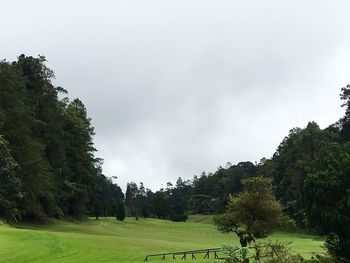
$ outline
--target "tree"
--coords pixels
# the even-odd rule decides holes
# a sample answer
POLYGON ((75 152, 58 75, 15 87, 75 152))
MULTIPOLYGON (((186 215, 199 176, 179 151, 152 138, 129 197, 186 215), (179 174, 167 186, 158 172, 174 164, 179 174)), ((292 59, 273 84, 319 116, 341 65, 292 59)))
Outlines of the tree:
POLYGON ((87 117, 87 111, 85 106, 79 99, 75 99, 67 105, 64 116, 65 122, 64 128, 66 132, 65 135, 67 172, 64 176, 65 195, 62 201, 68 214, 72 215, 76 218, 80 218, 88 213, 94 199, 95 191, 94 191, 96 180, 95 180, 98 167, 96 167, 97 160, 94 157, 95 148, 93 146, 92 136, 94 135, 94 130, 91 126, 91 119, 87 117))
MULTIPOLYGON (((99 164, 96 168, 97 172, 95 178, 95 192, 93 202, 93 207, 91 211, 90 215, 95 216, 97 221, 99 218, 99 216, 114 216, 118 215, 120 209, 119 205, 123 202, 124 196, 121 189, 117 184, 113 183, 112 179, 107 177, 102 173, 102 169, 100 165, 103 165, 101 160, 99 164)), ((125 209, 124 212, 125 215, 125 209)))
POLYGON ((350 85, 346 85, 348 86, 342 88, 341 90, 342 92, 340 95, 340 97, 343 102, 342 107, 346 107, 345 116, 342 118, 341 118, 339 122, 341 126, 341 136, 345 142, 350 140, 350 85))
POLYGON ((160 219, 164 219, 168 217, 170 213, 170 206, 168 201, 165 197, 165 196, 164 192, 160 191, 158 191, 154 194, 153 203, 153 210, 156 217, 160 219))
POLYGON ((125 210, 124 204, 121 202, 120 201, 117 205, 116 218, 118 221, 122 221, 124 220, 126 215, 125 210))
MULTIPOLYGON (((44 124, 36 118, 31 104, 30 93, 27 88, 30 80, 25 77, 22 68, 18 63, 9 64, 3 61, 0 65, 0 110, 2 113, 3 122, 0 128, 0 132, 9 143, 9 147, 13 157, 19 165, 16 171, 17 177, 21 177, 21 190, 23 197, 19 205, 21 212, 24 217, 29 217, 37 220, 41 220, 48 216, 54 216, 58 210, 57 205, 54 199, 53 182, 53 176, 48 162, 45 156, 45 146, 41 139, 36 137, 36 130, 44 124)), ((35 62, 30 65, 35 65, 35 62)))
POLYGON ((135 217, 137 221, 142 211, 142 194, 145 194, 145 189, 142 182, 140 186, 141 188, 140 190, 135 182, 131 182, 127 184, 127 187, 125 195, 125 205, 127 206, 128 210, 128 214, 135 217))
MULTIPOLYGON (((228 196, 231 194, 236 194, 242 191, 242 187, 241 180, 247 178, 251 177, 256 175, 258 168, 257 166, 250 162, 240 162, 236 165, 226 166, 229 168, 224 168, 220 167, 214 174, 207 174, 203 172, 200 178, 193 181, 193 194, 197 196, 207 196, 211 197, 207 200, 202 200, 200 206, 196 206, 196 202, 192 203, 195 204, 188 209, 193 210, 202 213, 207 213, 211 212, 218 213, 223 213, 228 202, 228 196), (211 200, 215 201, 212 204, 211 200)), ((193 198, 188 198, 193 200, 193 198)))
POLYGON ((335 127, 331 126, 323 130, 314 122, 309 122, 305 128, 293 128, 280 144, 272 158, 263 162, 259 167, 259 174, 265 177, 273 178, 273 182, 276 187, 276 198, 284 205, 286 213, 297 222, 299 226, 305 227, 307 222, 305 213, 304 194, 304 181, 308 174, 317 171, 321 166, 324 158, 328 155, 330 151, 336 151, 340 148, 339 141, 339 130, 335 127))
POLYGON ((325 168, 309 175, 305 181, 305 200, 308 218, 311 226, 321 232, 328 235, 326 246, 329 252, 340 262, 350 262, 350 210, 350 180, 349 176, 350 172, 350 141, 344 147, 344 152, 337 155, 332 154, 326 159, 325 168))
POLYGON ((11 155, 8 146, 8 142, 0 135, 0 217, 2 217, 6 220, 15 220, 19 219, 21 215, 19 209, 18 204, 22 197, 21 190, 21 182, 20 178, 16 174, 17 164, 11 155))
POLYGON ((272 187, 271 180, 263 177, 254 177, 242 180, 243 188, 243 192, 235 197, 230 196, 226 213, 220 216, 215 217, 214 221, 220 231, 225 232, 234 232, 240 239, 240 243, 242 247, 246 247, 250 243, 254 241, 258 238, 263 238, 270 234, 271 230, 278 222, 282 212, 281 206, 274 198, 272 187))

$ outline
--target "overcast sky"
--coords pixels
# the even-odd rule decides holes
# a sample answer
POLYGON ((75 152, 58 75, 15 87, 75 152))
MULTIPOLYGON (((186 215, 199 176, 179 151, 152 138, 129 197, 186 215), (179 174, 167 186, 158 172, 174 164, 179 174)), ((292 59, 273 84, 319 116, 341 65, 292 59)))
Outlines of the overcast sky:
POLYGON ((236 0, 222 1, 161 0, 157 1, 140 0, 110 1, 65 0, 53 1, 14 0, 10 1, 0 0, 0 59, 15 60, 20 53, 34 56, 41 54, 46 56, 49 67, 55 71, 56 77, 55 83, 68 90, 70 98, 79 97, 86 105, 96 131, 95 142, 98 151, 97 155, 104 159, 104 173, 108 176, 118 176, 117 183, 124 188, 128 181, 144 182, 146 186, 155 189, 179 177, 189 179, 203 171, 215 171, 219 165, 248 160, 255 162, 264 157, 271 157, 278 145, 292 127, 305 127, 308 121, 314 120, 323 128, 339 119, 343 114, 339 98, 340 88, 350 83, 350 1, 295 0, 291 1, 236 0))

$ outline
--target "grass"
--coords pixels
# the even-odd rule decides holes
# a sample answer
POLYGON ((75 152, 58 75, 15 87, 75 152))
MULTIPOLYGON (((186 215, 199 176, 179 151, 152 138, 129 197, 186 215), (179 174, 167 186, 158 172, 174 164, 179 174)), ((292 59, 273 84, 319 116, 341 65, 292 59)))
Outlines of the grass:
POLYGON ((213 220, 214 216, 212 215, 203 215, 197 214, 199 215, 190 215, 187 221, 188 222, 196 223, 213 224, 213 220))
MULTIPOLYGON (((191 216, 187 223, 177 223, 163 220, 151 219, 141 219, 137 221, 132 218, 128 218, 123 222, 119 222, 112 218, 106 218, 98 220, 89 219, 82 222, 54 221, 49 225, 45 226, 22 224, 11 226, 0 224, 0 262, 92 262, 143 262, 144 256, 150 253, 179 251, 215 247, 220 247, 224 244, 238 244, 237 238, 230 234, 219 233, 211 223, 210 216, 191 216)), ((319 253, 323 251, 321 247, 323 240, 319 237, 301 233, 288 233, 276 232, 270 238, 285 241, 292 241, 292 249, 309 258, 313 253, 319 253)), ((198 260, 195 262, 215 262, 206 260, 198 260)), ((160 260, 151 260, 152 263, 160 260)))

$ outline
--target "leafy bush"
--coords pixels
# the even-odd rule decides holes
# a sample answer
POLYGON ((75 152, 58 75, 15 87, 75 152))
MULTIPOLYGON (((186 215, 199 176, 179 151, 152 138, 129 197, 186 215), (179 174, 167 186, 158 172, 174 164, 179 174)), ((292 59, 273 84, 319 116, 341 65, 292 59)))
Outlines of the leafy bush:
POLYGON ((254 248, 256 252, 255 253, 257 261, 261 263, 299 263, 304 262, 304 259, 299 255, 291 251, 290 247, 290 243, 283 242, 277 241, 267 241, 267 242, 260 244, 256 244, 252 247, 254 248))
POLYGON ((245 247, 239 248, 241 247, 226 245, 222 248, 224 254, 226 255, 226 262, 229 263, 237 263, 244 262, 255 263, 255 255, 253 250, 249 248, 245 247))
POLYGON ((323 256, 317 255, 316 257, 312 257, 312 259, 304 261, 307 263, 335 263, 340 262, 342 261, 338 261, 329 256, 323 256))
MULTIPOLYGON (((292 252, 289 246, 289 243, 287 243, 276 241, 270 241, 263 243, 254 243, 254 245, 250 247, 245 247, 241 248, 236 246, 231 246, 227 245, 223 247, 223 252, 226 256, 226 263, 240 263, 244 262, 255 263, 304 263, 309 262, 304 259, 299 255, 292 252)), ((314 263, 318 262, 323 263, 334 263, 331 261, 310 261, 310 263, 314 263)))
POLYGON ((175 222, 185 222, 188 218, 188 216, 183 214, 175 214, 171 216, 170 219, 175 222))
POLYGON ((294 219, 291 218, 287 215, 282 215, 279 222, 279 228, 284 231, 291 232, 295 232, 297 229, 296 223, 294 219))
POLYGON ((118 221, 122 221, 124 220, 126 216, 124 204, 121 202, 117 204, 116 214, 116 218, 118 221))

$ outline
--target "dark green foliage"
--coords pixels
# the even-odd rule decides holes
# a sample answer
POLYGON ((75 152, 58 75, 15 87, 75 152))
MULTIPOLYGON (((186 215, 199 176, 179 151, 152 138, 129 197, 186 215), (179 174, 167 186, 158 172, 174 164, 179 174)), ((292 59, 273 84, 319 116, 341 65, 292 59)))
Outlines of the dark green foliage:
POLYGON ((255 256, 254 251, 250 248, 246 247, 242 247, 226 245, 222 248, 223 253, 225 256, 225 263, 247 263, 251 262, 255 263, 255 256))
POLYGON ((194 198, 191 199, 192 207, 187 207, 197 213, 219 213, 223 212, 227 204, 229 194, 236 194, 242 191, 241 180, 250 177, 255 176, 259 168, 250 162, 241 162, 226 168, 221 167, 213 174, 206 175, 204 172, 199 178, 194 178, 193 183, 193 190, 194 198))
POLYGON ((289 135, 282 141, 272 159, 264 161, 259 172, 262 176, 268 177, 272 177, 276 186, 276 195, 285 207, 286 212, 295 220, 299 226, 305 226, 306 221, 304 199, 304 181, 308 174, 318 170, 322 165, 322 161, 330 150, 335 150, 339 147, 337 129, 332 127, 322 131, 316 123, 310 122, 305 129, 296 128, 291 130, 289 135))
POLYGON ((139 191, 139 189, 136 183, 132 182, 131 182, 127 184, 127 187, 125 195, 125 205, 127 206, 128 210, 128 215, 131 216, 138 218, 140 216, 141 212, 142 205, 141 202, 142 197, 139 191))
POLYGON ((341 138, 345 141, 349 141, 350 139, 350 85, 346 85, 348 86, 344 87, 341 89, 342 93, 340 94, 341 100, 343 100, 344 101, 342 105, 342 107, 346 107, 345 117, 344 115, 344 117, 340 119, 339 123, 341 126, 341 130, 340 135, 341 133, 341 138))
POLYGON ((194 214, 198 213, 205 214, 220 213, 224 211, 228 201, 227 197, 231 194, 238 194, 242 189, 241 179, 249 178, 256 175, 259 167, 250 162, 241 162, 236 165, 229 165, 225 168, 220 167, 214 174, 207 174, 203 172, 200 177, 194 176, 193 180, 183 180, 179 177, 174 187, 169 181, 167 187, 156 192, 155 193, 148 189, 145 190, 142 183, 138 186, 132 182, 127 185, 125 204, 127 208, 127 214, 133 216, 154 217, 168 219, 175 221, 184 221, 188 218, 186 214, 194 214))
POLYGON ((312 258, 308 260, 304 260, 303 262, 308 263, 338 263, 340 262, 328 255, 318 255, 314 257, 312 257, 312 258))
POLYGON ((170 220, 171 220, 175 222, 185 222, 188 218, 188 216, 182 213, 178 214, 173 214, 170 216, 170 220))
POLYGON ((170 213, 170 206, 169 202, 166 198, 165 194, 163 191, 159 191, 154 194, 153 203, 153 212, 156 217, 160 219, 167 219, 170 213))
MULTIPOLYGON (((97 220, 101 216, 117 216, 120 208, 119 205, 123 203, 124 196, 121 189, 118 185, 114 184, 111 179, 106 177, 102 172, 102 168, 98 165, 95 181, 95 193, 92 197, 94 201, 92 210, 91 215, 96 217, 97 220)), ((125 215, 125 210, 124 213, 125 215)))
POLYGON ((116 219, 119 221, 123 221, 124 220, 126 216, 124 204, 121 202, 120 201, 117 205, 116 215, 116 219))
POLYGON ((126 205, 128 209, 128 214, 134 216, 137 214, 146 217, 154 217, 170 219, 174 221, 184 221, 188 219, 186 213, 190 213, 194 214, 199 213, 205 214, 218 213, 224 211, 228 201, 227 196, 230 194, 236 194, 240 192, 242 188, 241 179, 247 178, 257 175, 258 167, 250 162, 241 162, 236 165, 231 165, 226 168, 219 167, 218 171, 213 174, 205 174, 204 171, 200 177, 194 176, 193 180, 188 180, 184 181, 179 177, 174 187, 171 183, 167 183, 166 189, 162 189, 154 193, 151 190, 141 191, 144 184, 140 183, 140 190, 135 183, 129 183, 127 187, 126 196, 126 205))
POLYGON ((350 180, 349 176, 350 170, 350 153, 343 153, 337 156, 330 155, 327 161, 326 168, 324 169, 308 175, 305 181, 306 203, 308 219, 312 226, 322 232, 330 232, 335 230, 334 227, 339 228, 336 232, 342 232, 346 230, 346 223, 350 223, 350 217, 346 217, 346 212, 350 207, 350 203, 348 199, 350 186, 350 180))
POLYGON ((56 205, 52 199, 52 173, 45 157, 44 150, 45 146, 41 140, 36 136, 37 130, 44 125, 41 121, 35 118, 34 109, 31 98, 31 94, 27 87, 29 82, 23 74, 23 70, 19 64, 15 63, 11 64, 3 62, 0 68, 1 73, 0 106, 2 112, 5 120, 0 128, 0 131, 9 142, 11 151, 14 158, 19 165, 17 172, 18 177, 22 177, 22 190, 23 196, 20 209, 23 216, 41 219, 47 216, 56 205))
POLYGON ((59 94, 67 93, 63 88, 54 86, 51 81, 54 77, 53 72, 45 66, 45 58, 41 56, 37 58, 21 55, 16 62, 10 63, 4 61, 0 62, 0 132, 9 143, 8 147, 13 158, 18 164, 12 183, 14 183, 13 190, 5 187, 4 191, 15 191, 21 198, 3 212, 13 218, 23 217, 38 220, 43 220, 49 217, 68 216, 79 218, 91 213, 112 214, 112 202, 116 207, 116 201, 123 198, 120 188, 116 186, 100 175, 98 160, 94 159, 94 151, 92 137, 94 133, 85 107, 81 101, 76 99, 71 102, 66 98, 59 100, 59 94), (115 188, 101 199, 95 189, 99 187, 115 188), (15 178, 21 178, 20 185, 15 183, 15 178), (110 198, 107 203, 106 198, 110 198))
MULTIPOLYGON (((258 173, 267 177, 272 177, 276 186, 277 197, 285 206, 285 211, 296 220, 299 226, 309 226, 320 233, 328 235, 326 246, 334 261, 341 262, 350 262, 350 234, 349 230, 350 216, 349 196, 350 188, 350 141, 350 85, 342 89, 341 98, 344 102, 342 106, 346 107, 345 116, 336 123, 323 130, 318 127, 316 123, 311 122, 305 129, 293 129, 280 145, 272 159, 263 161, 258 173)), ((328 262, 325 257, 323 262, 328 262)))
POLYGON ((255 251, 255 258, 257 262, 266 263, 302 263, 306 261, 300 255, 296 254, 291 250, 290 245, 291 243, 286 242, 274 241, 267 241, 260 244, 254 244, 253 248, 255 251))
MULTIPOLYGON (((308 177, 305 181, 306 203, 308 217, 310 225, 322 233, 330 234, 326 242, 326 246, 331 254, 341 260, 350 259, 350 199, 350 155, 348 150, 336 156, 330 155, 325 164, 325 169, 311 174, 308 177)), ((346 143, 346 148, 349 149, 350 143, 346 143)))
POLYGON ((214 217, 214 221, 220 231, 225 232, 234 232, 240 239, 241 246, 245 247, 258 238, 263 238, 269 235, 272 230, 278 223, 280 219, 282 210, 280 204, 275 200, 270 179, 261 177, 253 177, 241 181, 244 186, 244 191, 235 197, 230 197, 227 211, 222 215, 214 217))
POLYGON ((141 216, 145 218, 149 217, 153 217, 161 219, 169 219, 173 221, 185 221, 189 218, 185 213, 185 198, 183 194, 181 186, 176 187, 174 188, 171 183, 168 183, 166 189, 161 189, 155 193, 150 190, 145 188, 141 181, 139 188, 135 182, 131 182, 127 184, 126 195, 125 203, 127 208, 127 213, 129 216, 133 216, 137 219, 141 216))
POLYGON ((283 215, 280 219, 279 224, 279 229, 288 232, 294 232, 298 229, 297 228, 295 221, 287 215, 283 215))
POLYGON ((6 220, 18 220, 21 216, 20 211, 18 207, 22 197, 21 190, 21 179, 16 175, 17 164, 11 155, 9 150, 7 141, 0 135, 0 216, 6 220))

